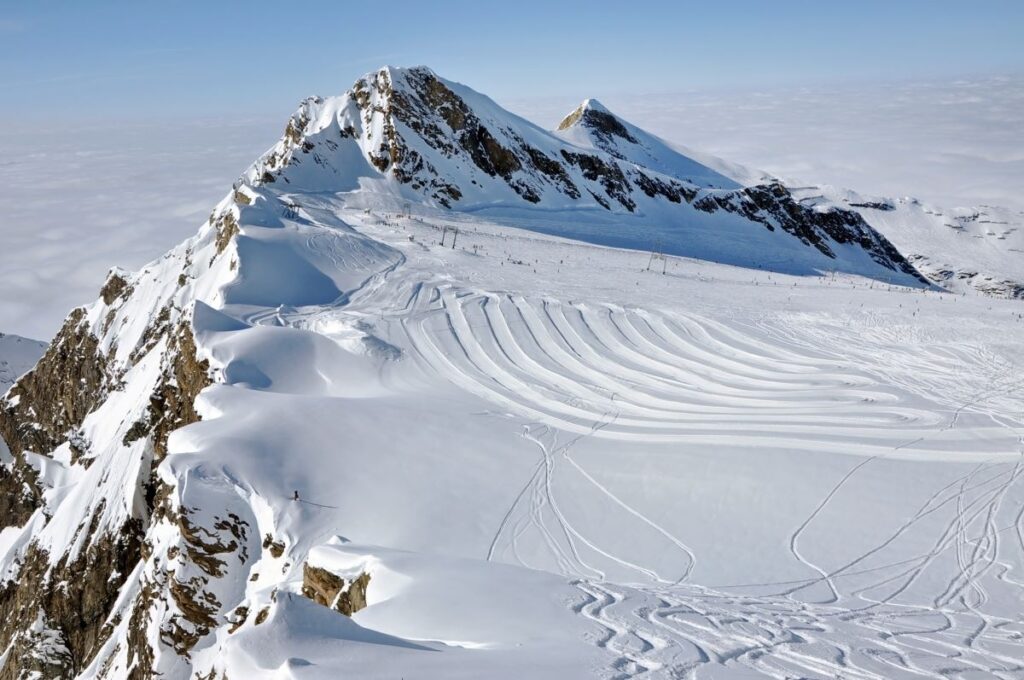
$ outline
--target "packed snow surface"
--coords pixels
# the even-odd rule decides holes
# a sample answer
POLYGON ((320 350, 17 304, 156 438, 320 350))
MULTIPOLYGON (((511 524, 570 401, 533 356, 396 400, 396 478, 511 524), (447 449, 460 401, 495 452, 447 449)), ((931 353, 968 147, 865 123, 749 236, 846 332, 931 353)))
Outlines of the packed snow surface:
POLYGON ((203 421, 175 432, 161 474, 175 482, 183 504, 205 514, 229 504, 288 547, 280 558, 265 550, 238 573, 230 597, 254 611, 270 606, 266 622, 211 636, 192 655, 195 668, 216 667, 231 677, 581 677, 814 678, 1021 677, 1024 511, 1020 303, 894 287, 855 277, 800 278, 672 257, 665 273, 647 270, 648 253, 587 245, 425 208, 405 218, 394 205, 348 208, 343 197, 289 194, 262 187, 252 206, 242 207, 235 269, 216 306, 199 301, 193 321, 200 349, 216 368, 218 382, 199 397, 203 421), (306 561, 343 574, 369 573, 368 607, 348 619, 297 594, 306 561))

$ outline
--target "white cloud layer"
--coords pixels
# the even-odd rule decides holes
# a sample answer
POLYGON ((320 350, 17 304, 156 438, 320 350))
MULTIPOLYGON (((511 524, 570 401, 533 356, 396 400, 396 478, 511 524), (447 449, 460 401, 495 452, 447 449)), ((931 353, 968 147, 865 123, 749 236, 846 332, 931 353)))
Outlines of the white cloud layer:
MULTIPOLYGON (((1024 74, 942 82, 916 82, 752 92, 633 95, 599 97, 613 112, 668 140, 798 182, 831 184, 864 192, 893 196, 908 195, 949 208, 991 203, 1024 211, 1024 74)), ((553 126, 579 102, 548 100, 505 101, 507 107, 545 126, 553 126)))
MULTIPOLYGON (((81 126, 48 122, 0 125, 0 331, 49 339, 71 307, 93 300, 110 265, 136 268, 195 232, 216 201, 227 192, 233 179, 280 136, 284 120, 237 121, 81 126)), ((911 195, 945 206, 992 204, 1024 209, 1024 76, 975 79, 954 82, 801 89, 793 91, 600 97, 614 112, 671 141, 801 182, 828 183, 883 195, 911 195)), ((550 128, 579 102, 548 99, 501 102, 516 112, 550 128)))
POLYGON ((283 129, 280 121, 255 121, 239 123, 203 122, 83 127, 48 125, 0 128, 0 330, 48 340, 72 307, 94 300, 110 266, 135 268, 156 257, 197 230, 216 202, 230 190, 231 183, 260 153, 275 142, 283 129))

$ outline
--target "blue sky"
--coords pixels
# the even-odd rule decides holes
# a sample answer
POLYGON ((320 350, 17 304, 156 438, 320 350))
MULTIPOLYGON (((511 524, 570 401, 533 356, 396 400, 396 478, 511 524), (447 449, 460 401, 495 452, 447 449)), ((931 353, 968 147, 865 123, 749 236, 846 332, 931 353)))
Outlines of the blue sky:
POLYGON ((559 94, 574 99, 612 94, 750 88, 1024 72, 1024 2, 1015 1, 765 2, 533 2, 317 2, 286 3, 150 2, 14 2, 0 0, 0 119, 74 115, 80 119, 149 116, 287 115, 302 96, 343 92, 356 77, 383 64, 427 64, 446 77, 465 82, 501 101, 559 94))

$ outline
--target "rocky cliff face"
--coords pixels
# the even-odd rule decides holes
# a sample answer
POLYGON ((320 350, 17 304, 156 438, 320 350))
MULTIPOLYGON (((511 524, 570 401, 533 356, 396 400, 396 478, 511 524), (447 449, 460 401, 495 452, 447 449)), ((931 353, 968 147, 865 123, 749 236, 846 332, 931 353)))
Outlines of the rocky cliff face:
POLYGON ((697 209, 709 212, 720 210, 740 214, 772 231, 777 227, 799 239, 804 244, 815 248, 830 258, 835 258, 834 244, 856 244, 876 263, 897 273, 906 274, 925 284, 930 283, 888 240, 871 227, 858 212, 838 209, 818 211, 798 203, 786 187, 779 182, 745 188, 725 194, 704 196, 693 204, 697 209))
MULTIPOLYGON (((11 454, 0 468, 0 520, 7 529, 21 531, 4 560, 0 593, 0 647, 8 650, 0 667, 0 678, 68 678, 77 676, 93 663, 119 626, 129 625, 134 613, 164 597, 196 618, 186 601, 200 589, 194 576, 182 583, 157 559, 150 573, 163 576, 157 587, 140 572, 154 556, 153 532, 160 526, 171 528, 182 548, 182 560, 215 575, 218 553, 237 548, 237 543, 212 541, 187 521, 187 509, 173 503, 173 490, 155 474, 171 432, 199 419, 194 404, 197 394, 210 383, 208 363, 198 357, 190 322, 194 294, 188 282, 218 267, 216 218, 212 217, 203 234, 137 274, 112 271, 95 304, 73 310, 39 362, 0 399, 0 434, 11 454), (56 488, 69 484, 77 488, 69 497, 57 493, 56 488), (192 259, 197 248, 205 257, 192 259)), ((153 640, 137 622, 137 633, 117 643, 136 658, 134 677, 154 677, 143 661, 152 657, 153 640)), ((210 533, 241 531, 230 517, 210 533)), ((227 205, 217 217, 232 212, 227 205)))

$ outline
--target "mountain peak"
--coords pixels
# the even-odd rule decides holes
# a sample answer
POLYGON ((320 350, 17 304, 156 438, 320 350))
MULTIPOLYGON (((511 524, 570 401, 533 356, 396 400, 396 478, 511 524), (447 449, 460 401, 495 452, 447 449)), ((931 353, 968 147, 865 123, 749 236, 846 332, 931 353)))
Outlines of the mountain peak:
MULTIPOLYGON (((794 203, 792 196, 778 185, 745 188, 730 177, 679 152, 659 138, 609 112, 597 99, 587 99, 552 133, 511 114, 489 98, 461 84, 444 79, 425 66, 402 68, 386 66, 363 77, 343 96, 310 100, 290 119, 283 138, 247 172, 246 181, 255 185, 279 183, 292 192, 357 194, 368 180, 376 185, 374 202, 385 196, 398 204, 414 199, 436 208, 463 210, 578 210, 583 215, 630 215, 648 228, 733 222, 736 214, 773 250, 779 247, 769 235, 778 229, 796 237, 785 249, 811 246, 817 254, 800 253, 811 267, 838 258, 838 246, 853 241, 869 251, 876 266, 914 277, 916 272, 853 212, 823 217, 794 203)), ((720 240, 700 252, 721 262, 748 263, 750 259, 750 238, 738 247, 720 240)), ((246 195, 237 199, 247 206, 253 199, 246 195)), ((639 237, 646 247, 650 231, 639 237)))
POLYGON ((576 109, 562 120, 557 129, 563 131, 577 125, 581 125, 592 130, 602 136, 618 137, 633 143, 638 143, 620 119, 612 113, 596 99, 588 98, 576 109))
POLYGON ((392 82, 405 75, 415 75, 421 77, 430 77, 437 78, 437 74, 426 65, 398 66, 387 64, 376 70, 376 72, 365 74, 360 80, 366 80, 375 75, 387 75, 392 82))
POLYGON ((611 111, 598 100, 594 98, 586 98, 581 104, 573 113, 579 113, 583 116, 590 112, 594 112, 598 114, 604 114, 614 116, 611 111))

